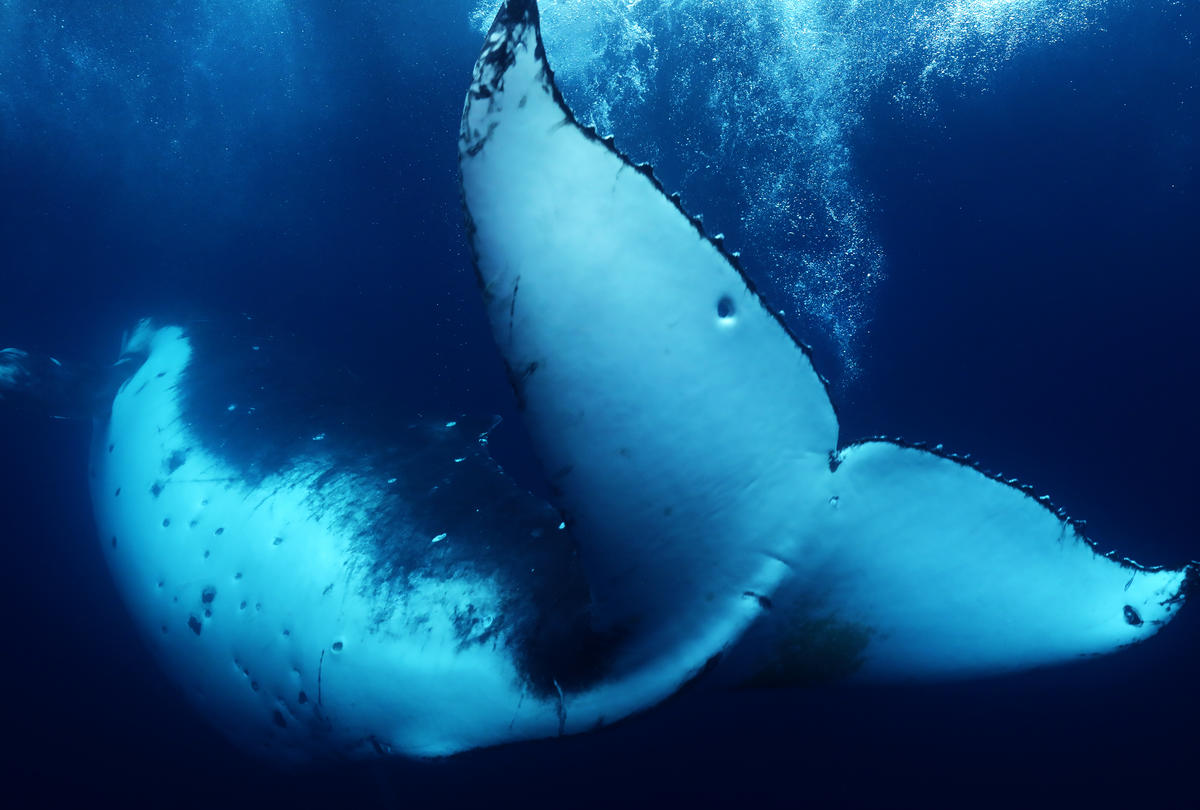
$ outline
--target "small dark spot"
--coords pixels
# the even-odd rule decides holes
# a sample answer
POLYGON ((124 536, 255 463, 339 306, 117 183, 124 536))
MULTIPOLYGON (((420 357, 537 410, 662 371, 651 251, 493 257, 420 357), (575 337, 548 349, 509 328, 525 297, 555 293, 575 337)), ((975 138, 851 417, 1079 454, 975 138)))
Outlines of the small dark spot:
POLYGON ((111 545, 114 550, 117 546, 117 540, 116 536, 112 536, 111 539, 111 545))
POLYGON ((205 559, 209 558, 210 554, 210 550, 206 549, 203 554, 203 556, 205 559))
POLYGON ((221 535, 225 531, 223 527, 220 527, 215 530, 215 535, 221 535))
POLYGON ((243 600, 240 604, 240 609, 244 610, 247 606, 247 602, 243 600))
POLYGON ((773 607, 772 601, 767 597, 751 591, 744 592, 744 596, 756 598, 761 608, 768 610, 773 607))
POLYGON ((195 528, 198 524, 198 519, 194 519, 189 522, 189 528, 195 528))
POLYGON ((167 372, 161 372, 157 373, 156 378, 161 378, 165 376, 167 372))
POLYGON ((234 576, 235 580, 240 580, 243 576, 241 572, 236 572, 234 576))
POLYGON ((1141 626, 1143 621, 1138 612, 1131 605, 1124 605, 1124 618, 1127 623, 1132 626, 1141 626))
POLYGON ((298 704, 304 704, 308 702, 308 697, 304 691, 300 691, 298 697, 298 704))
POLYGON ((204 588, 202 592, 202 602, 205 604, 210 604, 214 601, 216 594, 216 588, 210 585, 204 588))
POLYGON ((188 618, 188 625, 196 635, 200 635, 202 627, 201 621, 193 615, 188 618))
POLYGON ((260 687, 257 681, 251 681, 251 687, 253 691, 259 691, 260 687))
POLYGON ((206 618, 211 618, 212 614, 212 613, 211 609, 205 609, 204 614, 206 618))
POLYGON ((261 603, 256 603, 255 606, 256 611, 261 611, 262 607, 261 603))
POLYGON ((171 473, 183 466, 185 461, 187 461, 187 453, 181 450, 174 450, 167 458, 167 472, 171 473))
POLYGON ((275 537, 273 541, 273 545, 277 546, 282 544, 284 540, 280 537, 275 537))
POLYGON ((119 496, 121 492, 121 488, 119 487, 115 490, 114 497, 119 497, 119 496))
POLYGON ((160 629, 162 634, 166 634, 167 632, 167 626, 163 625, 160 629))
POLYGON ((340 652, 343 648, 343 644, 341 641, 333 642, 332 649, 336 652, 340 652))
POLYGON ((287 724, 283 715, 277 708, 273 713, 273 718, 276 725, 282 728, 286 728, 287 724))
POLYGON ((734 303, 731 297, 727 296, 723 296, 717 303, 717 313, 719 318, 726 319, 732 317, 735 311, 734 303))
POLYGON ((150 490, 152 494, 155 498, 159 497, 163 489, 162 483, 157 481, 151 486, 150 490))
POLYGON ((325 596, 329 594, 333 589, 334 585, 331 583, 323 590, 322 595, 325 596))
POLYGON ((171 522, 169 518, 164 518, 162 522, 162 525, 164 528, 169 527, 171 522))
POLYGON ((161 589, 164 585, 164 581, 160 579, 157 583, 157 587, 161 589))
POLYGON ((114 449, 114 445, 110 444, 108 447, 108 451, 111 455, 114 449))
POLYGON ((282 635, 286 637, 286 636, 290 636, 290 630, 285 628, 282 632, 282 635))

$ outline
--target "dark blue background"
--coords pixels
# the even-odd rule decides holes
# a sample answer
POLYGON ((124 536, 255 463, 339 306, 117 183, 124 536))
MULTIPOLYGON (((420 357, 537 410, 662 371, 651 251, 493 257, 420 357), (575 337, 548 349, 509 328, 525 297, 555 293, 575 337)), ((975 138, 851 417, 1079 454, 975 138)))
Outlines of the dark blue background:
MULTIPOLYGON (((120 8, 17 9, 2 25, 33 32, 2 52, 7 103, 0 110, 0 342, 98 362, 112 361, 122 329, 146 313, 249 312, 291 334, 298 350, 332 354, 418 412, 492 411, 511 417, 497 441, 502 458, 533 483, 509 394, 478 303, 460 220, 454 145, 463 91, 480 41, 461 8, 405 3, 395 8, 303 6, 307 17, 288 69, 256 46, 214 55, 211 89, 189 88, 173 44, 211 22, 192 7, 130 2, 120 8), (136 122, 116 89, 77 92, 44 63, 64 42, 72 37, 145 69, 148 102, 136 122), (292 104, 272 106, 285 89, 292 104)), ((981 93, 935 83, 936 114, 901 109, 882 86, 852 144, 856 176, 873 197, 889 274, 860 349, 861 375, 836 385, 844 440, 879 433, 942 442, 1046 490, 1100 540, 1144 562, 1177 564, 1200 555, 1192 516, 1199 444, 1196 415, 1200 96, 1197 9, 1164 3, 1110 12, 1085 38, 1016 55, 981 93)), ((0 428, 0 513, 3 517, 4 717, 7 786, 50 799, 120 799, 138 805, 342 805, 614 804, 687 797, 691 802, 895 806, 1143 802, 1175 808, 1195 804, 1200 621, 1191 607, 1154 642, 1103 660, 1002 679, 921 687, 690 695, 599 734, 475 753, 438 763, 360 763, 283 772, 242 756, 185 705, 145 652, 111 583, 94 536, 84 474, 88 427, 5 412, 0 428)), ((704 213, 716 227, 739 216, 733 208, 704 213)), ((837 381, 841 365, 829 356, 818 362, 837 381)), ((741 245, 749 268, 754 273, 754 245, 741 245)))

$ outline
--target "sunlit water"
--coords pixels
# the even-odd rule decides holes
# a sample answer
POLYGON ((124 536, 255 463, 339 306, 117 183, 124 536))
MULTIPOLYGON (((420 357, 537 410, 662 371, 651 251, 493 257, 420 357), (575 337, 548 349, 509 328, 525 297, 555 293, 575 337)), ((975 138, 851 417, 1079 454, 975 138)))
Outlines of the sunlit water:
MULTIPOLYGON (((544 34, 556 73, 581 119, 617 136, 621 148, 656 165, 669 184, 677 184, 692 211, 721 213, 711 229, 725 232, 761 272, 768 272, 791 300, 793 315, 826 332, 841 353, 844 373, 855 375, 860 334, 870 322, 873 292, 886 277, 889 261, 876 233, 872 201, 857 177, 850 140, 863 121, 864 107, 878 94, 888 94, 916 116, 936 115, 930 84, 950 82, 964 93, 986 92, 992 75, 1022 49, 1048 48, 1088 32, 1101 0, 952 0, 948 2, 809 0, 549 0, 543 4, 544 34)), ((482 0, 471 17, 481 31, 489 25, 497 3, 482 0)))

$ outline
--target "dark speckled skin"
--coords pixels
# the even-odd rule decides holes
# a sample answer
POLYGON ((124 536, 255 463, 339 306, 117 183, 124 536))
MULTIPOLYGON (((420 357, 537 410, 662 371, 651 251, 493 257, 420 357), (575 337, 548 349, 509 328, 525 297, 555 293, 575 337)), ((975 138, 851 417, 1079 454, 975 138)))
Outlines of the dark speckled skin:
POLYGON ((555 681, 566 691, 582 689, 603 675, 606 654, 616 640, 591 631, 590 595, 574 542, 557 511, 516 484, 492 459, 485 448, 490 421, 463 417, 411 421, 395 417, 392 409, 346 371, 327 370, 291 353, 270 336, 255 340, 206 322, 191 324, 186 331, 196 353, 182 385, 185 416, 207 447, 221 454, 253 481, 304 460, 319 450, 329 469, 314 482, 312 496, 319 503, 324 485, 346 474, 366 490, 362 502, 369 513, 358 521, 357 538, 381 585, 393 585, 413 573, 444 579, 467 571, 496 581, 506 596, 506 613, 483 634, 474 632, 474 619, 462 617, 463 642, 483 643, 504 629, 519 665, 536 695, 555 696, 555 681), (430 538, 445 533, 454 540, 430 545, 430 538))
MULTIPOLYGON (((541 698, 581 690, 603 678, 609 653, 619 639, 592 631, 590 594, 574 542, 559 513, 506 475, 487 452, 487 433, 496 420, 464 417, 408 419, 367 382, 323 358, 302 356, 244 315, 236 320, 193 320, 183 328, 194 353, 178 388, 185 421, 204 449, 232 465, 251 486, 301 465, 323 464, 324 473, 299 477, 309 486, 306 496, 316 513, 328 512, 353 527, 353 539, 381 592, 402 593, 411 574, 434 580, 466 575, 494 581, 504 596, 503 614, 484 622, 468 608, 454 621, 464 644, 494 643, 502 635, 529 691, 541 698), (354 493, 355 514, 343 516, 347 488, 354 493), (431 544, 430 539, 444 533, 451 540, 431 544)), ((97 417, 102 430, 114 393, 144 358, 133 356, 107 370, 86 370, 28 354, 22 358, 24 384, 7 399, 44 410, 51 406, 72 417, 97 417)), ((157 499, 174 468, 186 462, 185 449, 164 460, 164 480, 150 489, 157 499)))

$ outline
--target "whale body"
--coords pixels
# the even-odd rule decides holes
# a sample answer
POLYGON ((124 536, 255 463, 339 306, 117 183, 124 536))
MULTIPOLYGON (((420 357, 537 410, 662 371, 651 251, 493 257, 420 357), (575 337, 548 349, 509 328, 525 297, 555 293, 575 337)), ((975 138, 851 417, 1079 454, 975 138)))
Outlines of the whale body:
POLYGON ((56 408, 66 392, 90 387, 96 400, 89 475, 100 541, 119 592, 159 662, 199 711, 241 748, 277 760, 388 755, 435 756, 527 738, 550 736, 621 717, 620 690, 606 680, 608 654, 620 639, 591 631, 589 592, 573 539, 555 510, 514 483, 487 454, 487 423, 460 417, 395 425, 391 414, 372 415, 351 397, 349 410, 335 408, 329 385, 300 357, 288 364, 276 341, 232 338, 226 325, 143 321, 127 337, 116 365, 82 384, 79 371, 15 349, 0 353, 0 398, 56 408), (566 714, 562 696, 567 689, 594 698, 594 715, 566 714))
POLYGON ((655 705, 690 683, 783 686, 847 680, 928 680, 1001 673, 1106 653, 1149 638, 1174 617, 1196 578, 1197 566, 1147 567, 1099 550, 1079 525, 1016 482, 991 478, 960 457, 884 439, 842 443, 830 395, 806 348, 762 299, 737 263, 653 176, 577 121, 553 82, 533 0, 510 0, 501 7, 480 54, 464 108, 459 148, 468 230, 486 310, 552 495, 549 504, 512 481, 487 454, 489 423, 458 416, 407 423, 392 412, 372 413, 271 340, 253 340, 206 322, 141 322, 131 331, 113 368, 90 374, 15 349, 0 351, 0 399, 94 421, 89 477, 100 540, 120 594, 165 671, 201 712, 240 748, 277 760, 393 755, 439 756, 508 742, 589 731, 655 705))

